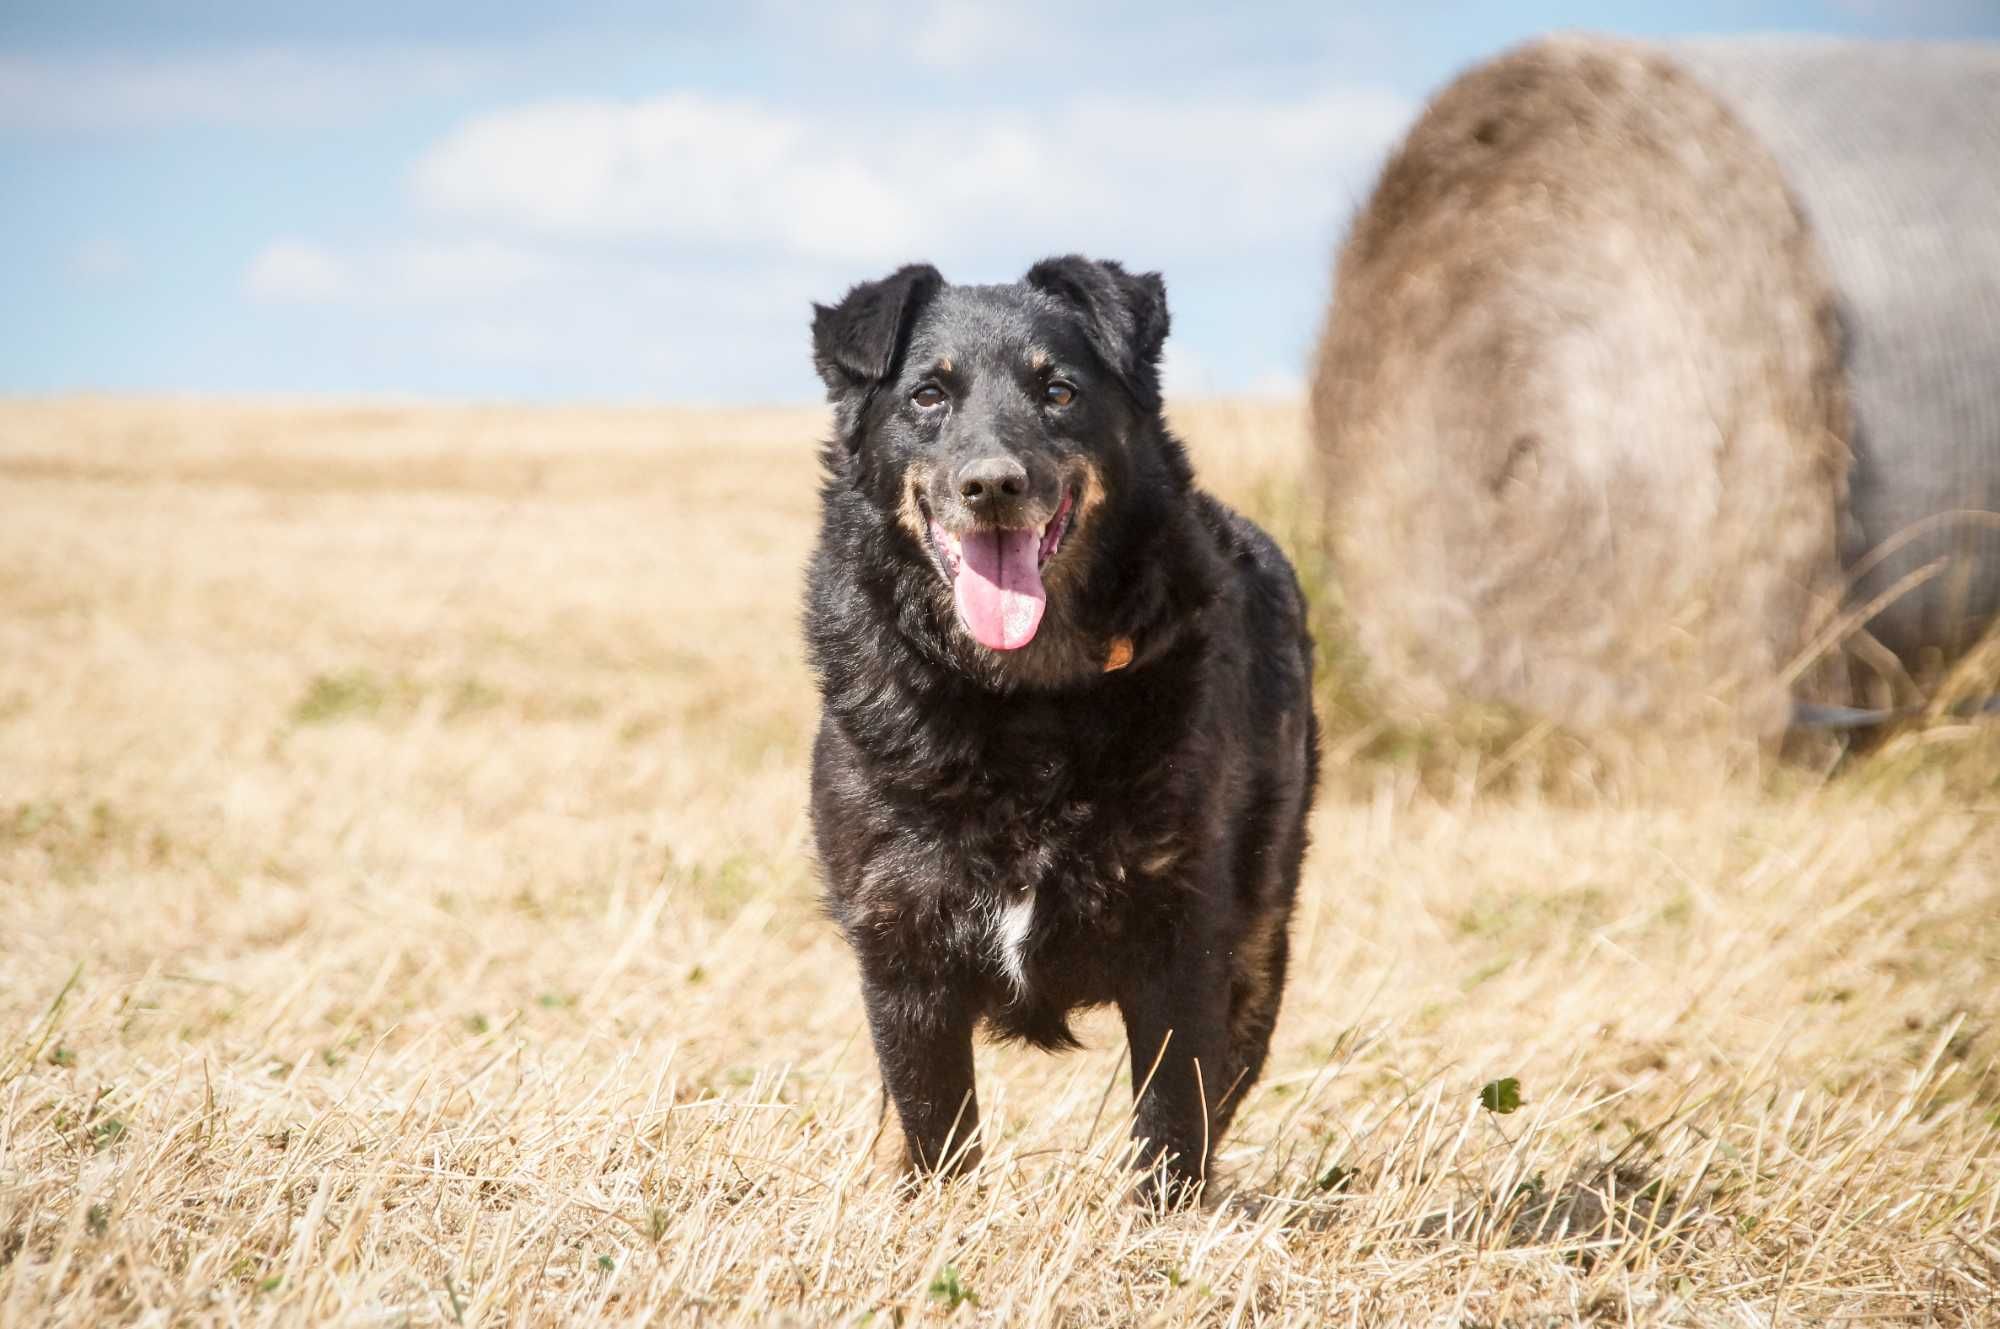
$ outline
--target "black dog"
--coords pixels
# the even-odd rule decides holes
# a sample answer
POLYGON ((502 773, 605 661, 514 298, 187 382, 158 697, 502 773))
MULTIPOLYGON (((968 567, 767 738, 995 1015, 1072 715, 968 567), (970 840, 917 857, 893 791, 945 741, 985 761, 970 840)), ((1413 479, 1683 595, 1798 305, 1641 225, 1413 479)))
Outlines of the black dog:
POLYGON ((1262 531, 1194 487, 1188 457, 1162 418, 1157 363, 1169 323, 1161 278, 1071 256, 1038 264, 1014 286, 950 287, 931 266, 908 266, 815 312, 815 361, 835 407, 836 435, 826 448, 821 541, 810 565, 805 621, 824 706, 814 753, 812 811, 830 910, 857 953, 874 1044, 914 1169, 955 1169, 977 1160, 972 1038, 977 1024, 1051 1050, 1075 1045, 1066 1018, 1079 1007, 1116 1001, 1127 1027, 1143 1161, 1170 1201, 1190 1198, 1237 1106, 1262 1068, 1277 1012, 1318 754, 1303 599, 1287 559, 1262 531))

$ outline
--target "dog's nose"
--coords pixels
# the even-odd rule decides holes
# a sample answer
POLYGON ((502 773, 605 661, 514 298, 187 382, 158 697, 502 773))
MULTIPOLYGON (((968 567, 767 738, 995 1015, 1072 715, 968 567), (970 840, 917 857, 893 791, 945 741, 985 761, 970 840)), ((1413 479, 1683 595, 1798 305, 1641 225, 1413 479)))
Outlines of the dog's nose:
POLYGON ((960 495, 967 507, 976 512, 985 512, 1026 494, 1028 487, 1028 473, 1023 463, 1009 456, 997 455, 973 460, 960 468, 956 478, 960 495))

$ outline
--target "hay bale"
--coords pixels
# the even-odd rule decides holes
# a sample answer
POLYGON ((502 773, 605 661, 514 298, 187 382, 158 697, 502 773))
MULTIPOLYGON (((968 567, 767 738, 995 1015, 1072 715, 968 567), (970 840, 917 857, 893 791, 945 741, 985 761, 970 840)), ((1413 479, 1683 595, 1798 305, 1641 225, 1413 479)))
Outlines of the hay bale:
MULTIPOLYGON (((1866 325, 1847 343, 1855 317, 1878 317, 1840 284, 1788 171, 1733 97, 1696 72, 1736 58, 1719 47, 1686 54, 1604 39, 1560 38, 1531 45, 1471 71, 1434 99, 1391 161, 1339 254, 1333 305, 1314 366, 1311 406, 1342 590, 1361 641, 1391 699, 1426 709, 1460 697, 1508 701, 1576 726, 1716 720, 1763 735, 1782 728, 1794 694, 1846 700, 1840 661, 1794 669, 1839 604, 1849 563, 1866 540, 1853 518, 1901 520, 1935 494, 1892 482, 1849 510, 1851 447, 1866 442, 1870 466, 1852 477, 1909 476, 1923 467, 1884 417, 1857 436, 1849 397, 1864 386, 1844 357, 1870 346, 1866 325)), ((2000 451, 1967 468, 2000 481, 2000 451)), ((1784 110, 1787 89, 1773 82, 1768 103, 1784 110)))

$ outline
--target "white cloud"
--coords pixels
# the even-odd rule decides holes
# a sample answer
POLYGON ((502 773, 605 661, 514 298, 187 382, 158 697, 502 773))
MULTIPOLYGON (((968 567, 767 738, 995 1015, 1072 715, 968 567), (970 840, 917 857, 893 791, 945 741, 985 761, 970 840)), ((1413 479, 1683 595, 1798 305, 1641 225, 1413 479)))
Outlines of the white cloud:
MULTIPOLYGON (((814 391, 804 347, 809 305, 894 262, 931 257, 955 280, 1013 280, 1034 257, 1073 249, 1167 270, 1171 288, 1231 286, 1278 263, 1316 290, 1331 230, 1413 108, 1382 92, 1346 91, 1299 99, 1155 101, 1093 96, 1042 112, 1018 109, 950 121, 830 123, 788 108, 681 93, 630 102, 583 98, 533 103, 468 118, 414 161, 407 182, 420 211, 401 239, 337 251, 296 239, 276 241, 251 267, 248 289, 265 299, 339 304, 444 363, 476 366, 594 396, 650 395, 710 400, 803 396, 814 391)), ((1283 355, 1292 316, 1267 306, 1250 346, 1202 335, 1216 320, 1183 325, 1169 344, 1167 382, 1176 397, 1238 389, 1283 355)), ((1294 396, 1297 376, 1266 375, 1252 390, 1294 396)))
MULTIPOLYGON (((931 258, 955 281, 1010 280, 1043 254, 1079 251, 1164 270, 1178 298, 1167 380, 1176 396, 1239 389, 1261 369, 1283 361, 1300 321, 1316 317, 1317 294, 1295 311, 1273 301, 1286 290, 1320 287, 1332 234, 1415 106, 1386 91, 1339 85, 1309 96, 1206 91, 1173 98, 1096 92, 933 113, 902 109, 876 95, 782 103, 683 90, 638 100, 580 96, 503 105, 452 125, 411 161, 404 181, 413 210, 379 243, 277 238, 244 272, 245 290, 263 302, 340 307, 344 322, 437 365, 502 376, 509 392, 558 383, 571 394, 706 399, 799 397, 815 391, 805 349, 809 304, 898 262, 931 258)), ((896 36, 906 62, 944 68, 979 54, 983 12, 946 6, 896 36)), ((1275 376, 1256 390, 1283 391, 1275 376)))
POLYGON ((444 324, 433 342, 435 348, 457 360, 522 367, 543 367, 562 363, 565 347, 546 324, 520 318, 498 319, 457 319, 444 324))
POLYGON ((69 267, 72 275, 82 282, 94 285, 108 285, 118 283, 131 276, 136 268, 136 262, 130 250, 117 239, 100 236, 85 240, 72 251, 69 267))
POLYGON ((604 266, 585 258, 561 256, 502 242, 483 239, 408 242, 381 249, 340 252, 318 242, 282 237, 270 243, 253 258, 245 271, 245 290, 265 301, 309 304, 342 303, 373 307, 462 307, 565 284, 578 284, 580 273, 604 266))
POLYGON ((306 241, 286 239, 273 242, 253 258, 245 273, 245 290, 255 299, 275 303, 323 304, 342 300, 350 294, 348 275, 344 263, 325 247, 306 241))
POLYGON ((575 282, 582 271, 601 264, 586 258, 553 254, 509 243, 480 238, 406 242, 383 248, 340 251, 314 241, 279 237, 253 257, 244 274, 244 290, 260 300, 277 303, 316 304, 339 303, 376 308, 463 307, 575 282))
POLYGON ((967 0, 945 0, 919 21, 915 29, 911 50, 920 64, 933 70, 962 70, 972 65, 980 55, 1004 43, 1010 30, 1019 32, 1023 17, 1007 7, 967 0))
POLYGON ((818 277, 783 265, 758 266, 749 273, 674 263, 663 258, 584 248, 549 248, 478 237, 416 240, 342 250, 298 238, 276 238, 255 256, 245 271, 245 290, 263 300, 299 303, 337 303, 377 311, 509 311, 552 298, 568 306, 621 304, 651 319, 663 300, 679 312, 689 307, 683 297, 699 288, 704 299, 773 308, 772 294, 781 291, 795 313, 803 309, 818 277))
POLYGON ((565 264, 555 256, 516 245, 483 239, 448 242, 425 242, 406 245, 374 261, 377 268, 372 284, 381 297, 450 300, 506 295, 561 280, 565 264))
POLYGON ((157 130, 186 125, 222 125, 258 128, 343 123, 381 113, 400 99, 463 90, 496 64, 491 56, 472 50, 372 47, 257 47, 167 56, 99 52, 84 54, 0 54, 0 129, 43 131, 157 130))
POLYGON ((526 234, 722 253, 886 263, 920 255, 965 262, 1081 247, 1159 262, 1178 255, 1223 256, 1281 239, 1322 235, 1344 189, 1351 194, 1415 109, 1401 97, 1373 90, 1343 90, 1291 101, 1080 99, 1043 116, 1012 110, 870 124, 837 123, 796 111, 684 92, 631 103, 597 99, 540 102, 478 116, 456 127, 421 157, 410 177, 417 200, 434 213, 526 234))
POLYGON ((904 201, 856 156, 828 153, 804 120, 750 104, 678 93, 633 103, 586 100, 545 102, 476 117, 452 132, 418 161, 412 176, 417 199, 436 211, 545 234, 744 249, 773 247, 792 253, 853 256, 914 239, 904 201))
POLYGON ((281 239, 267 246, 246 269, 245 289, 263 302, 338 309, 345 328, 365 328, 376 348, 389 344, 433 364, 497 370, 518 378, 507 390, 535 394, 537 384, 553 380, 582 395, 608 399, 647 397, 713 401, 799 398, 813 392, 804 331, 812 299, 837 290, 840 275, 778 263, 717 266, 579 247, 543 249, 475 237, 416 239, 339 251, 309 240, 281 239))

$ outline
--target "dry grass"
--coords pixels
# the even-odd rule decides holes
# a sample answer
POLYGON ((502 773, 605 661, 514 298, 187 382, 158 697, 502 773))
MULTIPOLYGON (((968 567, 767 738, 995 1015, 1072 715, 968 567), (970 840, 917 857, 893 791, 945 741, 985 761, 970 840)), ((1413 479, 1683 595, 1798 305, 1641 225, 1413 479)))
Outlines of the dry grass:
MULTIPOLYGON (((0 407, 0 1325, 463 1324, 766 1322, 1660 1324, 1993 1323, 2000 1278, 1994 1021, 2000 1014, 2000 858, 1993 740, 1947 726, 1908 736, 1826 784, 1799 772, 1629 797, 1612 785, 1490 778, 1544 754, 1439 742, 1382 750, 1329 655, 1332 769, 1296 930, 1296 969, 1270 1070, 1226 1151, 1231 1197, 1203 1214, 1157 1219, 1121 1202, 1115 1155, 1128 1096, 1115 1023, 1093 1020, 1085 1054, 981 1053, 991 1161, 975 1181, 899 1201, 879 1161, 877 1089, 845 949, 815 914, 802 795, 811 703, 794 624, 799 566, 810 536, 816 415, 313 409, 61 402, 0 407), (1481 1108, 1481 1085, 1517 1076, 1526 1105, 1504 1117, 1481 1108)), ((1204 408, 1181 413, 1210 482, 1295 533, 1310 524, 1290 487, 1304 448, 1296 411, 1204 408)))

